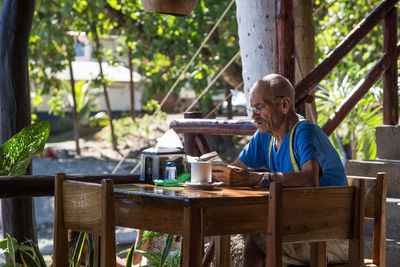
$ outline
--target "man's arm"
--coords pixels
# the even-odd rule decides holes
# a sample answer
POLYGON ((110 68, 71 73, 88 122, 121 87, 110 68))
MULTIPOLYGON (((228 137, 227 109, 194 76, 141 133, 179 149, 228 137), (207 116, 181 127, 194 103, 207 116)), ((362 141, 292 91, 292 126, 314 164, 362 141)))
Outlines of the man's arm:
POLYGON ((245 169, 248 167, 241 161, 239 157, 235 158, 237 159, 230 165, 245 169))
POLYGON ((301 173, 284 173, 278 172, 270 174, 270 182, 277 182, 281 183, 285 187, 313 187, 318 186, 319 176, 319 169, 320 169, 318 161, 315 159, 310 159, 303 164, 301 173))
POLYGON ((227 185, 236 186, 248 186, 261 185, 261 180, 264 173, 256 172, 250 172, 246 170, 247 166, 238 158, 231 164, 233 165, 223 166, 219 165, 213 166, 213 172, 212 176, 227 185))
MULTIPOLYGON (((263 177, 264 173, 260 172, 250 172, 244 169, 247 167, 238 157, 233 163, 233 165, 223 166, 213 166, 213 177, 227 185, 238 186, 250 186, 261 185, 261 181, 263 177)), ((310 159, 303 164, 301 173, 284 173, 278 172, 274 173, 270 172, 270 182, 280 182, 285 187, 309 187, 318 186, 319 170, 319 166, 318 161, 314 159, 310 159)))

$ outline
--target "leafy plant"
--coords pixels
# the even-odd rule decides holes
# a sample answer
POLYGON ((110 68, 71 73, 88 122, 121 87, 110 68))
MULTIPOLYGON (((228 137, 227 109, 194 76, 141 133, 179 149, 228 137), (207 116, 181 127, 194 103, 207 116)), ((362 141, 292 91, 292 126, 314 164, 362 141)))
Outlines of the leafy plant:
MULTIPOLYGON (((381 101, 380 92, 382 88, 371 88, 369 92, 365 95, 334 132, 330 138, 336 149, 340 151, 340 146, 339 141, 342 140, 343 145, 351 145, 353 159, 372 159, 376 157, 375 127, 382 124, 381 101)), ((316 100, 318 115, 318 124, 322 126, 334 112, 336 108, 342 104, 354 88, 354 83, 349 77, 348 72, 341 78, 340 72, 338 76, 334 81, 325 80, 319 88, 316 94, 316 100)))
POLYGON ((181 254, 180 250, 172 251, 173 246, 174 242, 174 235, 170 234, 167 235, 166 242, 165 246, 162 252, 148 252, 140 250, 143 245, 147 241, 152 238, 164 236, 164 234, 156 232, 142 230, 141 232, 142 240, 138 244, 136 250, 133 243, 131 248, 120 252, 119 254, 129 253, 128 254, 126 262, 126 267, 132 267, 133 255, 135 253, 140 253, 148 260, 149 264, 143 267, 175 267, 179 266, 181 258, 181 254))
POLYGON ((13 238, 6 234, 7 236, 6 238, 0 241, 0 249, 2 249, 4 254, 10 262, 2 267, 47 267, 44 259, 36 244, 33 241, 29 240, 18 245, 17 239, 13 238), (22 260, 23 264, 15 262, 18 255, 22 260))
MULTIPOLYGON (((154 115, 144 114, 141 118, 137 118, 134 120, 130 116, 117 119, 113 121, 115 132, 116 137, 119 143, 123 143, 126 139, 132 136, 140 136, 145 137, 148 142, 150 137, 154 137, 156 133, 168 129, 166 113, 161 111, 154 115)), ((100 132, 96 134, 96 138, 102 138, 109 135, 110 127, 108 126, 103 128, 100 132)), ((99 117, 101 116, 96 116, 98 124, 104 127, 104 124, 99 124, 105 121, 99 117)), ((91 122, 95 122, 92 119, 91 122)))
MULTIPOLYGON (((75 83, 75 91, 76 105, 77 111, 81 125, 88 125, 91 111, 99 111, 99 106, 95 102, 97 98, 101 95, 101 88, 92 88, 92 82, 83 80, 75 83)), ((68 98, 67 107, 72 110, 73 106, 72 89, 70 83, 63 83, 68 92, 68 98)))
POLYGON ((26 169, 33 157, 44 149, 45 143, 49 135, 50 130, 49 121, 41 121, 28 126, 24 128, 3 144, 0 148, 0 176, 25 175, 26 169))

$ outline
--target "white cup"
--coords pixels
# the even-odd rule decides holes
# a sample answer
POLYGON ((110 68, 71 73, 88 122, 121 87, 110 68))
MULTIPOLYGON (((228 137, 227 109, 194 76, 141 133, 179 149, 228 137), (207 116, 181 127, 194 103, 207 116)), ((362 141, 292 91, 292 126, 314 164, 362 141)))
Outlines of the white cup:
POLYGON ((191 182, 194 183, 211 183, 212 179, 211 180, 212 174, 212 166, 211 162, 192 162, 191 165, 191 182))

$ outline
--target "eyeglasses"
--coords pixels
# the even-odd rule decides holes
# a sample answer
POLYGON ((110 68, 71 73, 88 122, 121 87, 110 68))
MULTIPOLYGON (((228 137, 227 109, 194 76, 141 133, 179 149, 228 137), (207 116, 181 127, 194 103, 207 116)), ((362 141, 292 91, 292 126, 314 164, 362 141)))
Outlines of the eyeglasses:
POLYGON ((249 113, 252 113, 259 114, 261 111, 265 106, 259 107, 257 107, 247 106, 246 109, 249 113))
MULTIPOLYGON (((248 106, 247 105, 246 110, 250 113, 260 114, 261 110, 267 106, 268 105, 263 105, 260 107, 256 107, 248 106)), ((274 96, 274 99, 278 97, 282 99, 283 98, 286 96, 274 96)))

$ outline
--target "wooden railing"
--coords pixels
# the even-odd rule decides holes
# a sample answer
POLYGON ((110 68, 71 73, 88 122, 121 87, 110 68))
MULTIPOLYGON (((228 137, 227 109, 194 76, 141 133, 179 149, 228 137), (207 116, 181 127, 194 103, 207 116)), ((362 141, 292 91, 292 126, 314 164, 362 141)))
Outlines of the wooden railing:
MULTIPOLYGON (((384 46, 383 56, 379 59, 375 65, 368 73, 365 78, 360 81, 342 104, 331 116, 322 128, 325 133, 329 136, 375 83, 379 78, 383 76, 383 124, 390 125, 394 125, 398 124, 398 113, 397 60, 400 54, 400 43, 396 45, 397 39, 397 9, 395 6, 399 0, 384 0, 363 20, 359 23, 349 35, 315 68, 303 79, 295 85, 296 97, 296 107, 307 101, 308 94, 353 48, 382 20, 384 20, 383 40, 384 46)), ((203 134, 226 135, 251 135, 256 131, 256 127, 249 121, 227 120, 197 119, 183 119, 171 121, 170 127, 178 133, 182 133, 189 136, 195 141, 196 135, 202 136, 203 134)), ((284 55, 285 49, 281 48, 279 58, 279 69, 290 69, 294 67, 289 59, 292 52, 289 48, 288 54, 284 55)), ((198 152, 192 153, 193 149, 185 145, 185 152, 191 155, 198 154, 198 152)), ((282 34, 278 34, 278 37, 285 38, 282 34)), ((286 71, 286 73, 291 73, 291 71, 286 71)), ((281 20, 279 23, 284 24, 281 20)))
MULTIPOLYGON (((0 198, 38 197, 49 196, 54 196, 54 182, 55 176, 39 175, 34 175, 32 176, 0 176, 0 198)), ((67 175, 68 180, 69 179, 87 182, 95 182, 99 183, 103 179, 112 179, 115 184, 119 184, 139 182, 139 175, 134 175, 107 174, 103 175, 67 175)))

